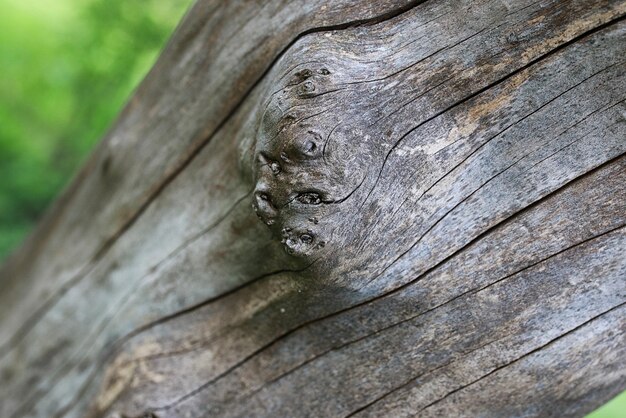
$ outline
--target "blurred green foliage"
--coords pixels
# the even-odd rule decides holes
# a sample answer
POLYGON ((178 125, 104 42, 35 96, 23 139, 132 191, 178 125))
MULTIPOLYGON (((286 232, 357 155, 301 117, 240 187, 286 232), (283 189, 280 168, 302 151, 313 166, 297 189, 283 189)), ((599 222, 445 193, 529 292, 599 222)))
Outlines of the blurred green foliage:
MULTIPOLYGON (((24 238, 45 209, 71 178, 94 145, 110 125, 132 91, 150 68, 167 39, 192 1, 185 0, 0 0, 0 261, 24 238)), ((592 414, 588 418, 626 418, 626 392, 592 414)))
POLYGON ((105 132, 131 93, 152 65, 166 41, 192 0, 0 0, 0 261, 24 238, 54 198, 68 182, 94 145, 105 132))

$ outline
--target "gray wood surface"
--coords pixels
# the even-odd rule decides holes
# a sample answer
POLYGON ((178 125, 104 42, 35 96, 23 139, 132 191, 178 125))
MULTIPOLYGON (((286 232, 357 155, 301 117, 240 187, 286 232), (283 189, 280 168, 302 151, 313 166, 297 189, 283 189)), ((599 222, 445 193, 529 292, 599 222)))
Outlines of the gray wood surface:
POLYGON ((626 388, 626 4, 625 0, 332 1, 200 1, 188 13, 160 58, 80 174, 22 248, 0 270, 0 416, 5 417, 236 417, 361 416, 576 417, 585 415, 626 388))

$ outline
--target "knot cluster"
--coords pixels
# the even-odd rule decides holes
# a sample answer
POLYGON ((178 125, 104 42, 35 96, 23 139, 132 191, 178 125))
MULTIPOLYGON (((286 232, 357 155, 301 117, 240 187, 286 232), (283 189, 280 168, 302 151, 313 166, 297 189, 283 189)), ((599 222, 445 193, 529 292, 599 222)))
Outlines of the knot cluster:
POLYGON ((301 101, 310 101, 330 86, 329 76, 331 72, 325 68, 311 69, 307 68, 294 73, 284 88, 272 96, 267 105, 262 117, 257 137, 255 174, 256 184, 252 206, 257 215, 274 233, 281 241, 289 254, 302 256, 311 254, 315 250, 325 247, 326 241, 321 230, 319 220, 324 214, 322 207, 335 201, 331 187, 326 186, 329 168, 324 161, 325 136, 314 126, 301 122, 306 118, 307 104, 301 105, 301 101), (305 111, 298 112, 294 110, 298 106, 305 111))

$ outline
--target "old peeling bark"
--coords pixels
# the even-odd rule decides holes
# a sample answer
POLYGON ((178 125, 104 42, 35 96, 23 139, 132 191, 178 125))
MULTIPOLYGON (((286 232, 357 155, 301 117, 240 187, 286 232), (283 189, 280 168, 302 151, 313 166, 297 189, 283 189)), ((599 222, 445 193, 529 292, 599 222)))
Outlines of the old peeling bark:
POLYGON ((87 164, 32 237, 0 270, 0 417, 232 417, 582 416, 626 388, 626 1, 616 0, 268 1, 263 2, 200 0, 186 17, 156 65, 87 164))

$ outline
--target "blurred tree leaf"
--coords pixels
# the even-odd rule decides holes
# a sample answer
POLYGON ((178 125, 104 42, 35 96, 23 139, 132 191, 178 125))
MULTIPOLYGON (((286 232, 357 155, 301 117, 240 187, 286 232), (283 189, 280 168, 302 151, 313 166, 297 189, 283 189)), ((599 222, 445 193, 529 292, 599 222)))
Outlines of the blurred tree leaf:
POLYGON ((0 86, 0 261, 21 241, 54 198, 67 183, 90 151, 112 122, 131 93, 152 65, 183 13, 192 4, 190 0, 0 0, 0 66, 2 72, 0 86))

